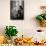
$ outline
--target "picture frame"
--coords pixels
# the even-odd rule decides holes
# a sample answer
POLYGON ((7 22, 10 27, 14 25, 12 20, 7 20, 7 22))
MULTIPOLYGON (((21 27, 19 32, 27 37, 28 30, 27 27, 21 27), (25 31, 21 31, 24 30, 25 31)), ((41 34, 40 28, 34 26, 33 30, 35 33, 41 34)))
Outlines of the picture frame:
POLYGON ((13 20, 24 20, 24 0, 10 0, 10 19, 13 20))

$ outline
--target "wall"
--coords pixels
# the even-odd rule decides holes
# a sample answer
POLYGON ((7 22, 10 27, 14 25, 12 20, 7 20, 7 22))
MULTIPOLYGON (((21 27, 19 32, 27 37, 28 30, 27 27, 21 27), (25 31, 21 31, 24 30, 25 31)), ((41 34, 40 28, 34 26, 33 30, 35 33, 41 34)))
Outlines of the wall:
MULTIPOLYGON (((24 20, 10 20, 10 7, 9 3, 10 5, 10 0, 0 0, 0 34, 2 32, 3 34, 5 26, 8 25, 15 25, 17 27, 18 31, 19 31, 18 36, 21 36, 23 34, 25 36, 31 36, 31 32, 35 32, 37 28, 38 29, 43 29, 41 28, 43 27, 39 27, 38 23, 36 21, 35 17, 36 15, 41 13, 40 8, 39 7, 43 5, 46 5, 46 0, 23 0, 25 1, 24 4, 25 2, 24 8, 25 8, 24 12, 25 12, 24 16, 24 20)), ((45 31, 46 29, 43 28, 45 31)))

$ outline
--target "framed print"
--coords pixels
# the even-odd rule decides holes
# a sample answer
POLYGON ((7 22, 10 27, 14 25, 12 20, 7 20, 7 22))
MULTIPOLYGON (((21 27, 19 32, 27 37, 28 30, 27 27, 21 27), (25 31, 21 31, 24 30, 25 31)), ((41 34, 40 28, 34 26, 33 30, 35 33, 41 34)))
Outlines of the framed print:
POLYGON ((10 19, 13 20, 24 20, 24 0, 10 0, 10 19))

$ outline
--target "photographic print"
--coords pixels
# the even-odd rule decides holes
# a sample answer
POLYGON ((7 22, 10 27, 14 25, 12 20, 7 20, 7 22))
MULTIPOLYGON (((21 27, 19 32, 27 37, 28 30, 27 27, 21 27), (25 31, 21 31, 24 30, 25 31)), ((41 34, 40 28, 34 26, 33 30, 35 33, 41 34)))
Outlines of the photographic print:
POLYGON ((23 20, 24 18, 24 0, 10 0, 10 19, 13 20, 23 20))

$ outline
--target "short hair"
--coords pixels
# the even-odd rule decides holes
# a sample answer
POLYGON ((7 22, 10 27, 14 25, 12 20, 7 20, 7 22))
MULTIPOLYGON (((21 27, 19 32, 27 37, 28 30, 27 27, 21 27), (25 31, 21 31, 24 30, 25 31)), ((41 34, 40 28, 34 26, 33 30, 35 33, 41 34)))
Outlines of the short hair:
POLYGON ((46 6, 40 6, 40 9, 46 9, 46 6))

